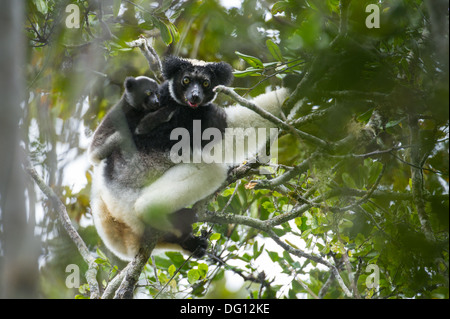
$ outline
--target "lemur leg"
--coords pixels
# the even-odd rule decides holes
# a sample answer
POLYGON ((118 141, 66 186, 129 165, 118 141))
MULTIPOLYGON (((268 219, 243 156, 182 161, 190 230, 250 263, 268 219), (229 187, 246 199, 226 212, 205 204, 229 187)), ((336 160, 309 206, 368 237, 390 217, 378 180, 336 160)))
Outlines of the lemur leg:
POLYGON ((107 247, 117 256, 124 260, 131 260, 136 254, 140 246, 141 232, 132 229, 125 223, 113 217, 107 207, 100 195, 91 203, 94 220, 98 233, 107 247))
POLYGON ((169 215, 179 210, 194 204, 211 194, 219 188, 226 179, 227 173, 227 165, 213 163, 211 164, 190 164, 179 164, 169 169, 156 181, 142 190, 141 194, 136 201, 134 206, 137 216, 142 219, 145 223, 155 228, 168 231, 174 228, 169 218, 169 215))
POLYGON ((169 219, 172 224, 182 235, 177 235, 173 233, 168 233, 164 235, 162 241, 169 243, 178 244, 184 249, 194 254, 193 256, 197 258, 201 258, 205 253, 208 246, 207 238, 203 237, 197 237, 192 234, 192 224, 196 222, 196 214, 194 210, 189 208, 184 208, 170 215, 169 214, 169 219))

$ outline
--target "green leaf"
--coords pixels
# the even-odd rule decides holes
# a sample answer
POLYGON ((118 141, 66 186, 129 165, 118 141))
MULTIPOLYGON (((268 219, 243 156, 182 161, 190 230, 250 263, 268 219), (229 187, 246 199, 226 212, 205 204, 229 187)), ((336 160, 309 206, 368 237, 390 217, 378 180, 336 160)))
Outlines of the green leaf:
POLYGON ((266 62, 268 63, 263 63, 265 69, 266 68, 273 67, 279 65, 279 62, 266 62))
POLYGON ((153 16, 151 16, 151 19, 153 23, 160 31, 161 37, 165 44, 168 45, 172 43, 173 42, 173 38, 169 28, 166 24, 157 18, 156 18, 153 16))
POLYGON ((188 273, 188 280, 190 284, 192 284, 196 282, 200 277, 200 274, 198 270, 196 269, 190 269, 188 273))
POLYGON ((254 249, 254 254, 253 258, 256 259, 261 255, 264 250, 264 248, 265 244, 263 244, 260 249, 255 252, 255 251, 254 249))
POLYGON ((305 243, 307 248, 310 248, 314 237, 312 236, 308 239, 307 239, 305 243))
POLYGON ((121 2, 123 1, 119 0, 114 0, 113 3, 113 13, 114 17, 118 17, 117 16, 120 10, 121 2))
POLYGON ((245 254, 241 256, 240 259, 246 262, 249 262, 254 258, 247 253, 243 253, 245 254))
POLYGON ((268 39, 266 42, 266 45, 269 50, 269 51, 276 61, 283 61, 283 57, 281 51, 278 46, 272 40, 268 39))
POLYGON ((43 14, 47 14, 48 12, 48 7, 45 1, 43 0, 34 0, 35 5, 38 11, 43 14))
POLYGON ((292 265, 293 263, 294 265, 294 261, 291 256, 290 253, 285 250, 283 252, 283 256, 284 260, 288 262, 288 263, 292 265))
POLYGON ((269 256, 273 262, 277 262, 279 260, 279 256, 277 252, 275 252, 267 251, 269 256))
POLYGON ((390 121, 387 123, 386 123, 385 127, 386 129, 389 128, 396 126, 402 122, 405 118, 402 118, 398 120, 390 121))
POLYGON ((342 175, 342 179, 345 185, 352 188, 357 188, 354 180, 348 173, 344 172, 342 175))
POLYGON ((286 234, 286 231, 283 229, 277 228, 273 228, 274 233, 279 236, 282 236, 286 234))
POLYGON ((231 196, 234 192, 235 188, 228 188, 224 190, 221 195, 224 197, 231 196))
POLYGON ((357 120, 360 122, 367 123, 370 119, 372 115, 374 109, 372 108, 357 117, 357 120))
POLYGON ((172 277, 176 271, 176 269, 175 265, 171 264, 173 265, 169 266, 168 270, 170 277, 172 277))
POLYGON ((287 244, 296 249, 299 249, 299 247, 292 243, 288 240, 287 239, 285 240, 287 244))
POLYGON ((301 237, 301 238, 305 239, 308 238, 308 237, 312 231, 311 229, 306 229, 308 230, 303 231, 301 237))
POLYGON ((98 250, 98 247, 96 251, 100 258, 105 261, 108 261, 108 259, 106 255, 99 249, 98 250))
MULTIPOLYGON (((183 256, 180 252, 176 251, 166 251, 165 254, 168 258, 169 257, 171 263, 172 263, 177 267, 181 267, 181 266, 185 261, 184 257, 183 256)), ((165 267, 169 267, 171 265, 168 265, 165 267)))
POLYGON ((269 212, 273 212, 275 209, 275 208, 272 202, 270 201, 266 201, 264 202, 263 202, 261 206, 265 209, 269 211, 269 212))
POLYGON ((173 21, 177 19, 181 14, 184 10, 183 8, 180 8, 176 10, 169 19, 169 20, 173 21))
POLYGON ((166 45, 168 45, 172 43, 173 42, 173 38, 169 28, 165 23, 161 23, 159 27, 157 28, 160 30, 161 34, 161 36, 166 45))
POLYGON ((180 39, 180 35, 178 30, 174 24, 170 23, 169 24, 169 28, 171 33, 173 37, 174 42, 178 42, 180 39))
MULTIPOLYGON (((339 225, 339 228, 341 232, 345 230, 344 229, 353 227, 353 222, 350 220, 344 218, 344 220, 343 218, 339 225)), ((341 235, 341 238, 343 238, 346 236, 341 235)))
POLYGON ((273 15, 279 13, 283 12, 289 7, 289 3, 286 1, 279 1, 274 4, 271 9, 271 12, 273 15))
POLYGON ((198 266, 198 271, 201 277, 201 278, 205 278, 208 271, 208 265, 204 263, 200 263, 198 266))
POLYGON ((258 242, 255 242, 253 246, 253 256, 255 256, 257 254, 258 250, 258 242))
POLYGON ((237 51, 235 53, 241 58, 245 61, 251 66, 255 68, 262 69, 264 69, 264 66, 262 62, 259 58, 243 54, 237 51))
POLYGON ((160 7, 158 7, 155 11, 155 13, 163 13, 167 11, 170 7, 173 1, 171 0, 163 0, 163 2, 160 7))
POLYGON ((383 164, 379 162, 374 162, 371 166, 369 172, 369 177, 368 181, 369 185, 373 185, 380 174, 383 168, 383 164))
POLYGON ((215 240, 219 240, 221 238, 221 234, 219 233, 215 233, 211 235, 210 238, 211 241, 215 240))
POLYGON ((249 68, 243 71, 234 71, 233 74, 236 77, 256 76, 261 76, 262 69, 249 68))

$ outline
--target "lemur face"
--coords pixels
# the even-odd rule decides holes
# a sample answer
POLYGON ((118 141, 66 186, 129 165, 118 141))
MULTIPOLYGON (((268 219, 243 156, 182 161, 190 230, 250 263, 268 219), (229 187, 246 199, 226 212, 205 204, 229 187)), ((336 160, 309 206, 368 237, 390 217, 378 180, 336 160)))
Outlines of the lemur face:
POLYGON ((159 88, 158 84, 154 80, 144 76, 140 76, 135 78, 131 77, 127 77, 124 84, 125 88, 125 95, 126 99, 131 106, 138 109, 142 109, 146 110, 153 111, 159 108, 159 88))
POLYGON ((213 101, 217 94, 212 89, 218 85, 229 85, 232 80, 232 70, 231 66, 223 62, 215 63, 208 63, 201 61, 184 59, 176 57, 169 57, 164 61, 163 70, 164 77, 169 81, 169 88, 172 98, 179 104, 188 106, 194 109, 213 101))

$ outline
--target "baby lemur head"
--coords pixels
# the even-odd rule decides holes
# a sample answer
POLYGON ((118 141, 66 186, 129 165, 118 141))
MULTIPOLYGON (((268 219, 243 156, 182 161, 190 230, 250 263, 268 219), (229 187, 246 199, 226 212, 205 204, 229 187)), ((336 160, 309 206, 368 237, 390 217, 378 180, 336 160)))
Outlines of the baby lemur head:
POLYGON ((127 77, 124 83, 125 91, 124 95, 127 102, 133 107, 137 109, 143 108, 144 110, 153 111, 159 109, 159 87, 156 81, 147 77, 143 76, 139 76, 135 78, 133 77, 127 77))
POLYGON ((218 85, 229 85, 233 78, 231 66, 224 62, 215 63, 169 56, 164 60, 163 67, 163 74, 165 78, 169 83, 169 88, 171 96, 178 104, 186 105, 194 109, 213 101, 217 94, 212 89, 218 85))

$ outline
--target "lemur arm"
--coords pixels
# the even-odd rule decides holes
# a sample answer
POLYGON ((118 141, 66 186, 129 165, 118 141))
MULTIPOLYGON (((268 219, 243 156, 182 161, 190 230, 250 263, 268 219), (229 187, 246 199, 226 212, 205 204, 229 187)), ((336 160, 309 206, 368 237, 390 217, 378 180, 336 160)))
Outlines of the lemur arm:
POLYGON ((92 163, 97 164, 101 162, 104 159, 111 155, 114 149, 120 146, 123 142, 123 138, 120 133, 116 131, 105 139, 103 138, 104 142, 94 147, 92 144, 89 153, 89 158, 92 163))
POLYGON ((163 107, 148 114, 141 120, 135 130, 135 134, 140 135, 146 134, 148 133, 163 123, 170 121, 175 112, 175 110, 168 107, 163 107))
POLYGON ((111 112, 107 114, 105 118, 95 132, 89 150, 89 159, 94 164, 98 164, 104 159, 111 155, 114 150, 119 148, 126 152, 132 152, 136 150, 133 142, 131 133, 123 113, 119 107, 115 107, 111 112))
POLYGON ((197 164, 189 163, 187 164, 179 164, 169 169, 156 181, 142 190, 140 196, 136 201, 134 207, 137 214, 143 221, 156 228, 163 230, 171 230, 173 227, 169 219, 169 215, 181 209, 192 205, 208 196, 218 189, 226 179, 228 167, 223 164, 218 164, 214 163, 210 164, 197 164))

